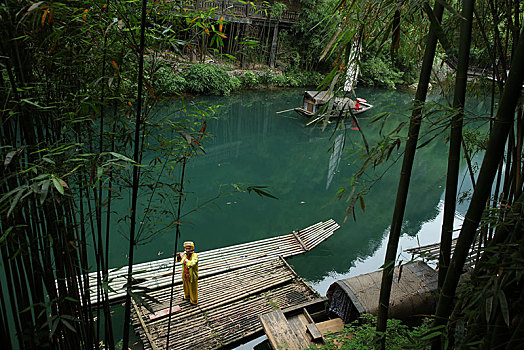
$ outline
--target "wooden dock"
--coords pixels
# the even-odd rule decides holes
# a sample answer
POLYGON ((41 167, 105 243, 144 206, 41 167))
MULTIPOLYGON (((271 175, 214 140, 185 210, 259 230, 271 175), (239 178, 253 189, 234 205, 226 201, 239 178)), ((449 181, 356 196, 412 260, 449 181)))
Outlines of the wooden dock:
MULTIPOLYGON (((308 349, 325 344, 325 335, 341 331, 344 327, 344 322, 339 318, 329 319, 320 321, 315 319, 308 311, 306 307, 301 309, 290 311, 284 311, 280 309, 275 310, 260 316, 260 321, 268 338, 269 343, 274 350, 293 350, 308 349)), ((325 310, 322 314, 327 317, 325 310)))
MULTIPOLYGON (((275 259, 280 256, 285 258, 307 252, 328 238, 341 226, 331 219, 325 222, 320 222, 304 229, 294 231, 288 234, 247 243, 206 251, 198 252, 199 258, 199 274, 200 278, 213 275, 275 259)), ((134 285, 134 288, 146 287, 154 290, 163 288, 170 285, 172 276, 173 258, 164 259, 133 265, 133 277, 141 282, 134 285)), ((124 286, 127 281, 127 269, 119 268, 109 270, 109 288, 108 297, 111 302, 118 302, 124 298, 126 291, 124 286)), ((90 285, 92 289, 91 296, 91 302, 94 306, 99 303, 99 297, 96 292, 97 278, 97 272, 89 273, 90 285)), ((180 266, 175 271, 175 284, 181 283, 180 266)))
MULTIPOLYGON (((175 284, 173 304, 180 306, 180 310, 172 313, 171 320, 170 349, 214 349, 233 343, 262 331, 262 325, 259 320, 260 315, 282 308, 285 312, 324 302, 325 298, 320 298, 315 291, 302 281, 281 256, 273 259, 199 278, 199 303, 196 307, 182 300, 183 293, 181 283, 175 284)), ((165 349, 167 336, 168 318, 167 314, 150 320, 152 313, 143 307, 134 305, 134 312, 132 317, 134 329, 139 335, 146 350, 165 349)), ((153 313, 169 308, 170 287, 165 287, 150 294, 154 297, 161 303, 153 306, 153 313)))

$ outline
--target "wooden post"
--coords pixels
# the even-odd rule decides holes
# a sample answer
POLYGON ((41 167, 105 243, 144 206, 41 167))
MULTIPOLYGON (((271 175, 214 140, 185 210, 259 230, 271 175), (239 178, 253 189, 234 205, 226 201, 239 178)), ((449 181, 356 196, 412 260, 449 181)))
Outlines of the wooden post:
POLYGON ((279 20, 277 20, 275 25, 274 28, 272 44, 271 50, 270 63, 270 68, 275 68, 276 58, 277 49, 278 35, 279 20))

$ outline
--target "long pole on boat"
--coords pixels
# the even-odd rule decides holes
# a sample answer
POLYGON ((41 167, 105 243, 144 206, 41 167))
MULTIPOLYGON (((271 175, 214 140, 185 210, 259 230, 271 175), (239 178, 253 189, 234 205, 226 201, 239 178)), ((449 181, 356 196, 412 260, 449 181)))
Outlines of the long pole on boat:
POLYGON ((178 208, 176 227, 175 245, 173 252, 173 263, 171 283, 170 296, 170 303, 168 311, 168 326, 166 344, 166 350, 169 348, 169 342, 171 326, 172 311, 173 303, 174 284, 175 272, 175 264, 177 259, 176 252, 178 244, 178 239, 180 235, 180 225, 181 205, 183 193, 183 186, 185 170, 186 162, 186 156, 183 159, 183 165, 181 175, 179 195, 178 208))

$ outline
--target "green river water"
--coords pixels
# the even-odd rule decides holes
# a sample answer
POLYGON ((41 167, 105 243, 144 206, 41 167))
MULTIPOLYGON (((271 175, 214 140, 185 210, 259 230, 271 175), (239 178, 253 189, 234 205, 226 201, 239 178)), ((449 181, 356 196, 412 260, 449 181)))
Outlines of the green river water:
MULTIPOLYGON (((401 160, 395 164, 391 162, 369 175, 383 174, 365 197, 365 211, 357 204, 355 221, 352 216, 345 222, 347 203, 345 199, 337 200, 335 195, 339 189, 349 185, 351 176, 358 168, 350 154, 362 148, 362 137, 353 125, 348 125, 345 130, 335 132, 332 125, 323 131, 318 127, 306 127, 304 118, 292 111, 278 114, 276 112, 300 106, 302 102, 302 89, 243 92, 227 97, 201 97, 185 100, 187 110, 195 110, 200 102, 209 105, 221 105, 213 118, 207 122, 207 130, 212 136, 206 140, 204 146, 206 154, 191 159, 187 165, 185 187, 186 198, 183 203, 182 212, 181 241, 190 240, 195 242, 197 252, 284 234, 332 218, 342 226, 334 235, 307 254, 293 257, 288 260, 298 274, 323 296, 333 281, 378 270, 383 261, 399 177, 401 160), (216 196, 219 191, 226 193, 232 190, 231 184, 241 183, 264 186, 277 200, 252 194, 223 195, 195 211, 195 207, 216 196)), ((399 251, 419 245, 433 243, 439 240, 447 158, 445 136, 420 149, 416 155, 399 251)), ((370 145, 379 138, 380 123, 370 124, 373 115, 384 111, 391 112, 391 126, 409 119, 412 97, 411 93, 376 89, 359 89, 358 93, 376 106, 360 119, 361 127, 370 145)), ((135 263, 171 257, 174 245, 175 229, 169 229, 138 246, 135 255, 135 263)), ((121 235, 112 234, 110 265, 119 266, 125 263, 128 244, 123 231, 121 235)), ((185 118, 185 112, 174 112, 181 106, 179 101, 157 112, 173 118, 185 118)), ((464 176, 465 168, 461 175, 461 190, 470 189, 469 177, 464 176)), ((405 144, 392 153, 391 159, 400 158, 405 144)), ((476 114, 485 109, 484 101, 473 106, 476 114)), ((457 223, 465 211, 465 205, 458 205, 457 223)), ((160 204, 173 207, 177 200, 161 200, 160 204)), ((260 338, 238 348, 250 349, 260 338)), ((406 261, 411 258, 403 254, 399 259, 406 261)))
MULTIPOLYGON (((377 181, 365 197, 365 212, 358 203, 355 209, 356 221, 351 215, 345 223, 347 199, 336 200, 337 190, 350 186, 350 178, 360 167, 353 154, 363 149, 362 135, 350 122, 345 129, 335 131, 332 124, 322 131, 320 127, 305 127, 306 120, 294 112, 275 113, 302 105, 302 89, 246 91, 226 97, 202 97, 185 99, 186 113, 181 109, 182 101, 173 101, 167 106, 157 109, 152 121, 168 118, 172 120, 185 119, 196 109, 204 110, 206 105, 222 105, 207 123, 207 131, 211 136, 204 141, 205 154, 190 158, 186 168, 180 244, 176 251, 182 251, 183 240, 194 240, 198 252, 286 234, 332 218, 341 225, 335 234, 308 253, 286 259, 301 277, 323 296, 333 281, 378 270, 383 262, 388 233, 393 211, 404 144, 391 154, 391 159, 400 159, 397 163, 391 162, 370 171, 364 178, 377 181), (262 186, 277 199, 234 191, 232 184, 248 184, 262 186)), ((399 250, 439 241, 447 159, 446 132, 417 151, 399 250)), ((389 125, 383 131, 409 120, 413 95, 406 92, 362 88, 357 91, 376 107, 359 118, 361 128, 370 146, 378 140, 381 123, 370 123, 376 113, 391 112, 389 125)), ((140 241, 135 251, 135 263, 173 257, 175 228, 165 229, 167 222, 176 220, 176 216, 162 218, 157 211, 149 225, 154 235, 140 241)), ((118 267, 127 265, 129 225, 114 219, 111 228, 109 266, 118 267)), ((113 202, 112 210, 120 217, 129 214, 130 198, 122 191, 122 198, 113 202)), ((153 208, 164 208, 176 212, 177 197, 153 197, 153 208)), ((114 306, 115 338, 122 338, 123 307, 114 306)), ((477 100, 468 110, 468 114, 485 115, 490 101, 477 100)), ((139 222, 143 220, 149 197, 144 191, 139 198, 139 222)), ((461 173, 460 192, 472 188, 464 166, 461 173)), ((179 181, 179 166, 170 175, 167 171, 161 181, 179 181)), ((460 223, 466 204, 457 207, 456 224, 460 223)), ((251 349, 263 336, 238 347, 238 349, 251 349)), ((144 163, 159 155, 147 154, 144 163)), ((401 254, 399 260, 407 261, 411 257, 401 254)), ((141 232, 141 239, 149 235, 148 230, 141 232)), ((169 139, 178 135, 163 135, 169 139)))

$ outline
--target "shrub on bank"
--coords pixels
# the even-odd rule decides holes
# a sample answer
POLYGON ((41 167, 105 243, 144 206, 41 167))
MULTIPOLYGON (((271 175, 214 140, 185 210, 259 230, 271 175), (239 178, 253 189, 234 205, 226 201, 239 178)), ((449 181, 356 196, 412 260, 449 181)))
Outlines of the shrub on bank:
POLYGON ((175 72, 172 68, 167 66, 162 66, 164 67, 159 68, 154 77, 159 77, 153 80, 155 88, 157 94, 168 95, 175 95, 184 92, 186 89, 186 82, 185 78, 181 75, 175 72))
MULTIPOLYGON (((346 325, 344 330, 332 335, 327 335, 326 344, 319 349, 327 349, 358 350, 373 348, 376 339, 376 317, 368 314, 363 314, 360 319, 346 325)), ((386 349, 390 350, 419 349, 423 349, 430 348, 428 341, 431 337, 431 320, 425 319, 420 326, 410 327, 404 324, 400 320, 394 319, 388 319, 387 326, 386 349)))
POLYGON ((312 72, 290 71, 282 73, 269 70, 262 72, 245 71, 241 75, 235 76, 230 76, 224 67, 218 65, 197 63, 188 66, 180 72, 168 66, 159 68, 155 75, 155 79, 151 79, 153 82, 153 88, 158 95, 175 95, 184 92, 203 95, 207 94, 224 95, 243 89, 281 87, 295 87, 318 86, 324 77, 319 72, 312 72))
POLYGON ((403 74, 395 68, 388 58, 383 56, 381 57, 371 57, 362 60, 359 80, 368 86, 387 87, 385 88, 395 89, 396 84, 400 84, 404 83, 403 79, 403 74))
POLYGON ((241 80, 242 84, 242 88, 253 88, 258 86, 259 82, 259 77, 255 74, 253 72, 247 71, 242 75, 241 80))
POLYGON ((228 95, 231 91, 231 87, 232 85, 230 76, 222 66, 207 64, 202 64, 193 64, 187 67, 182 73, 182 75, 186 82, 186 91, 196 94, 205 94, 228 95))

